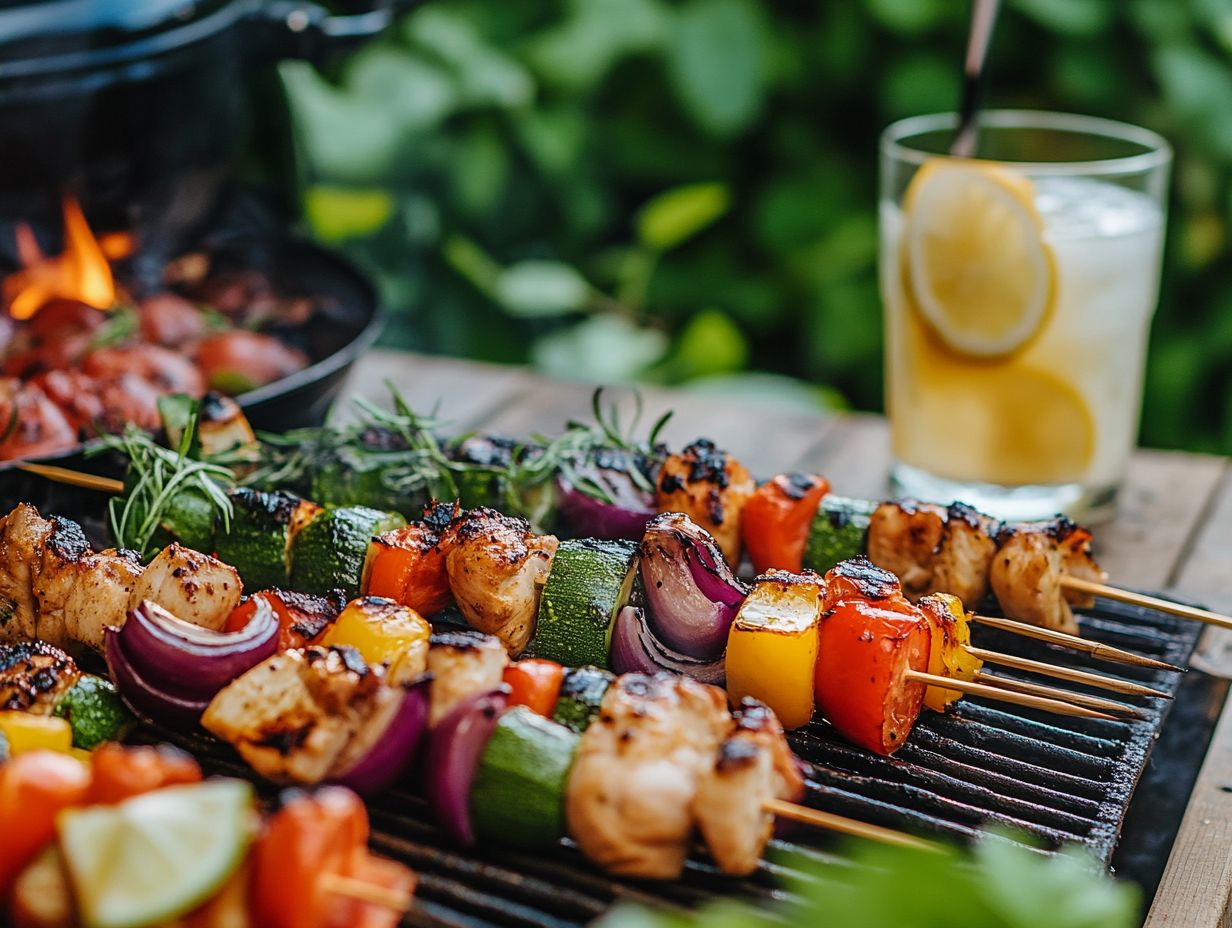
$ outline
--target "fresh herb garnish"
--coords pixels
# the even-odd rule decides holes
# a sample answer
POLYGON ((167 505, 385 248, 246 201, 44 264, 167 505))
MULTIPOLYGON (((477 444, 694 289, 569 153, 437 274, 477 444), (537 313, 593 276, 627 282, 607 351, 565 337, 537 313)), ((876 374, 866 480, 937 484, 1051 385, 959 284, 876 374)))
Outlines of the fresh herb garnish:
POLYGON ((199 402, 194 404, 178 446, 173 450, 161 446, 145 432, 131 424, 122 434, 103 436, 103 448, 118 451, 128 459, 129 465, 126 493, 109 501, 108 513, 111 531, 116 546, 138 551, 145 560, 157 553, 158 547, 153 541, 181 494, 195 493, 211 506, 224 531, 229 530, 232 508, 225 489, 234 483, 233 473, 219 464, 196 460, 189 456, 199 420, 199 402))
POLYGON ((123 306, 112 311, 94 333, 90 341, 90 350, 94 350, 119 346, 131 340, 137 335, 139 328, 139 318, 136 309, 130 306, 123 306))

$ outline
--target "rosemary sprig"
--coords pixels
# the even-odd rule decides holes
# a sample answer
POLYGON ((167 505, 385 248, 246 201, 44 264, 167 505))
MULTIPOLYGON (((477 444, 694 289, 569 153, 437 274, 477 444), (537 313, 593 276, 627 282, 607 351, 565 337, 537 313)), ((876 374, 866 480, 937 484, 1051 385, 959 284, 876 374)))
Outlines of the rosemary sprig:
POLYGON ((199 410, 195 404, 177 449, 164 448, 145 432, 130 424, 122 434, 103 436, 103 447, 121 452, 128 460, 131 485, 124 494, 111 500, 108 509, 110 528, 117 546, 138 551, 144 559, 153 555, 157 549, 152 542, 177 497, 186 492, 197 492, 212 506, 221 522, 223 532, 229 530, 232 507, 224 489, 234 483, 232 471, 218 464, 193 459, 188 455, 198 426, 199 410))

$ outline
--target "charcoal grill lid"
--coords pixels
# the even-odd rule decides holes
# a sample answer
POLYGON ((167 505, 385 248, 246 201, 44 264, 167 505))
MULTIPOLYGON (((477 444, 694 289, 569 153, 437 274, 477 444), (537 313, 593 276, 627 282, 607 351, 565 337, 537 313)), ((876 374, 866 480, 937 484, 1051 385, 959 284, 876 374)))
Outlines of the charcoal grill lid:
POLYGON ((214 36, 254 12, 254 0, 0 0, 0 79, 40 76, 153 57, 214 36))

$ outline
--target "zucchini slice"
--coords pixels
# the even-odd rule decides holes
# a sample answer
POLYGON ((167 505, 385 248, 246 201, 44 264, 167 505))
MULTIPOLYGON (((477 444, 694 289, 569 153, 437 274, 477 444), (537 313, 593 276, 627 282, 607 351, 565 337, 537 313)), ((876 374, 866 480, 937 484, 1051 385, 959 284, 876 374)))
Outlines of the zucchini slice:
POLYGON ((229 532, 219 532, 216 543, 216 550, 220 558, 237 569, 247 589, 256 590, 286 586, 289 576, 289 552, 294 528, 310 520, 322 508, 287 491, 265 492, 248 488, 239 488, 229 492, 233 512, 229 532))
POLYGON ((604 696, 616 677, 611 672, 593 666, 565 668, 560 693, 551 719, 575 732, 584 732, 598 712, 604 696))
POLYGON ((811 526, 804 550, 803 567, 823 574, 839 562, 864 553, 866 549, 867 533, 871 515, 877 505, 873 502, 826 495, 811 526))
POLYGON ((373 536, 406 524, 401 515, 363 507, 345 507, 321 511, 296 533, 291 541, 290 584, 295 591, 323 595, 339 589, 349 599, 359 595, 370 541, 373 536))
POLYGON ((528 847, 551 847, 566 835, 564 805, 566 785, 580 739, 579 735, 564 726, 542 717, 526 706, 517 706, 501 716, 480 757, 470 795, 471 820, 477 834, 486 838, 528 847))
POLYGON ((637 572, 640 548, 635 542, 577 539, 560 542, 542 593, 534 644, 535 655, 553 660, 566 666, 589 664, 604 666, 608 664, 611 629, 616 613, 628 602, 637 572))

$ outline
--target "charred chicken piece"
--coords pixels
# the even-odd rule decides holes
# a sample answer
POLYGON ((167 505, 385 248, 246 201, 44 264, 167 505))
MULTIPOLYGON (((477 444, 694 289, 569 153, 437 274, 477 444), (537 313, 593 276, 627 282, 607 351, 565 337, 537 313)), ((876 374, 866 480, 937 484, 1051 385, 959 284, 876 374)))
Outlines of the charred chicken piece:
POLYGON ((1090 532, 1066 518, 1060 517, 1049 522, 1010 526, 1001 532, 990 575, 992 589, 1005 614, 1014 619, 1073 634, 1079 631, 1070 606, 1086 607, 1092 604, 1089 597, 1066 590, 1062 581, 1068 575, 1103 583, 1107 576, 1090 555, 1090 532))
POLYGON ((699 439, 679 453, 667 456, 659 472, 654 503, 659 512, 680 512, 689 516, 713 535, 729 564, 739 565, 742 551, 740 528, 741 512, 756 491, 756 484, 749 472, 741 463, 706 439, 699 439))
POLYGON ((429 724, 434 725, 456 705, 469 697, 494 690, 502 684, 504 670, 509 661, 504 645, 497 637, 473 631, 460 630, 436 633, 431 636, 428 657, 428 671, 433 677, 430 694, 429 724))
POLYGON ((456 524, 453 543, 445 557, 450 587, 459 608, 474 629, 498 636, 512 655, 517 655, 525 648, 534 633, 541 588, 546 581, 558 543, 556 536, 532 534, 527 520, 506 516, 492 509, 481 508, 466 512, 456 524))
POLYGON ((996 538, 1001 528, 997 521, 962 503, 953 503, 947 509, 942 535, 933 563, 932 579, 929 592, 944 592, 956 596, 969 608, 974 608, 987 597, 989 590, 989 576, 992 560, 997 548, 996 538))
POLYGON ((239 604, 243 589, 238 572, 232 567, 210 556, 173 543, 160 551, 144 570, 130 597, 130 608, 135 608, 142 600, 149 599, 186 621, 204 628, 221 631, 231 611, 239 604))
POLYGON ((735 731, 720 743, 715 761, 700 779, 693 805, 694 815, 707 846, 722 872, 744 876, 756 870, 774 828, 774 815, 766 810, 767 803, 773 799, 798 800, 803 791, 803 777, 797 760, 787 744, 782 728, 774 714, 762 703, 746 697, 735 714, 735 731))
POLYGON ((946 511, 943 507, 906 500, 882 502, 870 518, 867 545, 868 558, 875 564, 895 574, 900 578, 904 593, 913 598, 923 595, 932 589, 935 557, 941 544, 946 525, 946 511))
POLYGON ((202 726, 230 743, 259 774, 276 783, 317 784, 346 762, 348 746, 369 718, 390 711, 388 701, 399 693, 383 683, 380 669, 369 668, 352 648, 310 648, 283 652, 257 665, 219 692, 202 715, 202 726))
POLYGON ((34 581, 44 542, 52 530, 52 523, 41 517, 35 507, 23 502, 0 520, 0 643, 37 639, 38 602, 34 590, 34 581))
POLYGON ((566 793, 567 828, 589 859, 616 874, 665 879, 678 878, 688 852, 695 822, 693 810, 699 784, 714 764, 719 745, 733 730, 723 691, 680 676, 627 674, 615 681, 603 698, 599 716, 583 734, 566 793))
POLYGON ((74 661, 62 651, 46 643, 34 641, 0 647, 0 711, 16 710, 41 715, 49 715, 61 698, 77 681, 81 675, 74 661))

